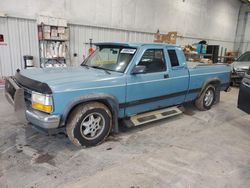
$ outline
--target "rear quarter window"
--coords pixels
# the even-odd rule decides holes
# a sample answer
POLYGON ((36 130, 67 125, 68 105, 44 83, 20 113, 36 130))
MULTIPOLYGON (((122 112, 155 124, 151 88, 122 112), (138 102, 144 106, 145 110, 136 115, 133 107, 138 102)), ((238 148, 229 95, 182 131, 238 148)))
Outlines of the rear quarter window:
POLYGON ((179 66, 179 63, 178 58, 176 52, 176 50, 168 50, 168 52, 170 60, 171 66, 174 67, 179 66))

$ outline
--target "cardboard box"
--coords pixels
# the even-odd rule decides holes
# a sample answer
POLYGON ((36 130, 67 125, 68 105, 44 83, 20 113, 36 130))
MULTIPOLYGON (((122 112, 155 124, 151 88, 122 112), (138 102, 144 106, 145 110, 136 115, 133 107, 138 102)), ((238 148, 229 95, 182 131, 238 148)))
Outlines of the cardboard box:
POLYGON ((37 21, 37 23, 38 25, 43 24, 48 25, 49 23, 49 17, 45 16, 38 16, 37 21))
POLYGON ((160 34, 154 42, 166 43, 175 44, 176 44, 177 32, 170 32, 167 34, 160 34))
POLYGON ((58 19, 53 17, 50 17, 48 21, 50 23, 47 25, 58 26, 58 19))
POLYGON ((43 27, 43 32, 46 33, 50 33, 51 31, 51 30, 50 26, 46 26, 48 25, 44 26, 43 27))
POLYGON ((51 38, 59 37, 58 36, 58 32, 57 27, 51 27, 51 38))
POLYGON ((65 27, 58 27, 58 32, 59 34, 64 33, 65 33, 65 27))
POLYGON ((44 33, 43 34, 43 38, 46 39, 51 39, 50 33, 46 32, 44 33))
POLYGON ((64 19, 58 19, 58 26, 67 27, 67 21, 64 19))

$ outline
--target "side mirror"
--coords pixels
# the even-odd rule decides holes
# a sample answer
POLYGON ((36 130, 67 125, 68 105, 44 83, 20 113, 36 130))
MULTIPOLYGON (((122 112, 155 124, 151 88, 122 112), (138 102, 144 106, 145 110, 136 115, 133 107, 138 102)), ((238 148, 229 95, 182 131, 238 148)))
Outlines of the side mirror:
POLYGON ((136 65, 133 69, 131 73, 134 74, 141 74, 146 72, 146 66, 142 65, 136 65))

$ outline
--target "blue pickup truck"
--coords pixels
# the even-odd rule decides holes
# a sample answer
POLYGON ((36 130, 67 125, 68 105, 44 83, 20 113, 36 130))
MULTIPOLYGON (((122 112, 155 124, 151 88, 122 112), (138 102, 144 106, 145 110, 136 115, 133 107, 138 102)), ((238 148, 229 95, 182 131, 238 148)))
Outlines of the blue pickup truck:
POLYGON ((69 138, 75 145, 88 147, 96 145, 104 141, 111 131, 118 132, 119 128, 123 122, 133 125, 151 122, 158 117, 162 118, 167 117, 178 112, 172 108, 187 102, 193 101, 199 110, 209 110, 214 103, 219 102, 220 96, 220 91, 227 91, 230 84, 230 67, 223 64, 210 65, 201 63, 190 63, 186 62, 185 57, 180 47, 174 45, 162 44, 109 43, 97 43, 95 52, 91 55, 78 67, 34 69, 30 70, 17 70, 15 76, 6 78, 5 91, 6 97, 14 106, 19 118, 23 117, 34 126, 48 130, 61 128, 65 129, 69 138), (155 114, 150 113, 158 111, 155 114))

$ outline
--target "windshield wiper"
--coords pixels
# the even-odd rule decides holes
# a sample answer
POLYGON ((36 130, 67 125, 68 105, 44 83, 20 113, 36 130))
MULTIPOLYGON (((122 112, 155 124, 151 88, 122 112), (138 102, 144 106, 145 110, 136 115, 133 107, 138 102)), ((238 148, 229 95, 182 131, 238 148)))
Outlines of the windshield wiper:
POLYGON ((81 64, 81 66, 86 67, 88 70, 89 68, 90 67, 86 64, 81 64))
POLYGON ((98 69, 100 69, 104 70, 107 74, 111 74, 107 69, 97 66, 90 66, 90 67, 98 69))

